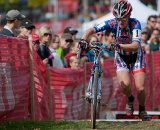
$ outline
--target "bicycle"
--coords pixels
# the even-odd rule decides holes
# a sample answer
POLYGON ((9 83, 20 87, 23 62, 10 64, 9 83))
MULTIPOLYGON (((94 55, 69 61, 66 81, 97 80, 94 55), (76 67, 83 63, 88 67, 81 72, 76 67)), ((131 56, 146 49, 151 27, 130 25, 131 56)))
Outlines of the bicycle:
MULTIPOLYGON (((92 45, 88 48, 93 51, 94 55, 94 60, 93 65, 91 71, 91 76, 89 82, 88 89, 87 87, 87 92, 85 97, 89 102, 90 104, 91 102, 91 120, 92 128, 95 129, 96 127, 96 123, 97 111, 100 105, 101 95, 101 79, 102 69, 102 65, 100 64, 100 60, 103 55, 103 50, 109 50, 101 45, 103 44, 99 42, 92 42, 92 45)), ((82 48, 79 48, 77 54, 78 59, 80 57, 81 49, 82 48)))

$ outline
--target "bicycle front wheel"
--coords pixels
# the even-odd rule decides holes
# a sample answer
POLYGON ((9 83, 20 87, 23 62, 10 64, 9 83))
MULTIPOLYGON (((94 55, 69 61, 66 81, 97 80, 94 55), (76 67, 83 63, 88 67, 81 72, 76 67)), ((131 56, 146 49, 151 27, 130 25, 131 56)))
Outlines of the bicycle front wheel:
POLYGON ((93 95, 91 106, 91 116, 92 128, 95 129, 96 127, 96 121, 97 107, 98 103, 97 102, 97 95, 98 91, 97 93, 98 89, 98 67, 95 67, 94 78, 92 86, 92 97, 93 95))

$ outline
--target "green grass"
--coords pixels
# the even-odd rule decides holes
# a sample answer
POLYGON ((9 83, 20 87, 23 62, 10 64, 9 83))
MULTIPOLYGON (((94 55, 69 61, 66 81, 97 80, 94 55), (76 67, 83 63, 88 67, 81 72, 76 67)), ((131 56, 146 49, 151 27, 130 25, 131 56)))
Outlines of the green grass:
MULTIPOLYGON (((0 124, 0 130, 92 130, 91 127, 91 122, 89 121, 52 121, 15 121, 1 121, 0 124)), ((97 122, 97 130, 160 130, 160 121, 151 121, 147 122, 137 121, 132 122, 126 121, 128 122, 97 122)))

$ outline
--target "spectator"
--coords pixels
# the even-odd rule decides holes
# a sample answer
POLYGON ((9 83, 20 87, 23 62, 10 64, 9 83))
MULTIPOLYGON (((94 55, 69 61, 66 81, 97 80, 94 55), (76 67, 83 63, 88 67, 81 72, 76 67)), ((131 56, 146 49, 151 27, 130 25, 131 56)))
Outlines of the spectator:
POLYGON ((147 42, 148 37, 148 33, 146 29, 142 29, 141 36, 141 45, 145 53, 147 54, 151 51, 149 51, 149 46, 147 42))
POLYGON ((39 39, 40 41, 40 37, 34 32, 32 32, 32 39, 33 47, 37 52, 38 49, 38 47, 40 43, 39 39))
MULTIPOLYGON (((157 18, 156 30, 157 29, 158 29, 160 33, 160 14, 157 18)), ((160 35, 159 37, 159 42, 160 40, 160 35)))
POLYGON ((148 41, 149 47, 151 52, 152 51, 156 51, 160 50, 160 44, 159 37, 160 33, 158 29, 154 29, 149 40, 148 41))
MULTIPOLYGON (((97 36, 95 35, 91 35, 87 40, 87 41, 90 45, 92 42, 98 42, 99 40, 97 36)), ((88 60, 89 62, 93 62, 94 60, 94 54, 92 50, 89 50, 87 53, 88 60)))
POLYGON ((160 14, 157 18, 156 28, 160 31, 160 14))
POLYGON ((147 38, 149 39, 153 30, 154 28, 155 30, 157 19, 157 15, 152 15, 148 17, 147 22, 147 26, 143 29, 146 29, 148 33, 149 37, 147 38))
POLYGON ((104 42, 103 35, 104 37, 103 32, 99 32, 97 33, 96 34, 98 38, 98 41, 103 42, 104 42))
POLYGON ((60 47, 57 49, 56 50, 57 53, 60 57, 65 67, 66 67, 66 63, 64 59, 64 51, 65 49, 69 49, 71 45, 73 42, 72 35, 68 33, 65 33, 61 36, 60 41, 60 47))
POLYGON ((79 40, 76 40, 71 44, 69 53, 65 56, 65 58, 67 66, 65 67, 70 67, 70 57, 75 56, 76 56, 78 50, 79 40))
POLYGON ((25 19, 21 22, 20 29, 20 35, 19 33, 18 37, 23 38, 27 38, 28 40, 29 35, 33 34, 32 33, 32 30, 36 28, 35 27, 30 20, 26 19, 25 19))
POLYGON ((37 52, 43 61, 44 64, 48 64, 48 62, 50 66, 52 66, 52 62, 53 56, 50 51, 48 47, 49 42, 51 42, 52 34, 52 33, 49 26, 42 26, 41 28, 40 26, 39 33, 40 39, 40 43, 38 47, 37 52))
MULTIPOLYGON (((113 33, 112 34, 111 30, 106 30, 105 33, 105 38, 106 42, 104 43, 103 44, 104 47, 106 47, 110 45, 111 43, 115 43, 115 37, 113 33)), ((109 51, 105 50, 103 52, 103 58, 106 59, 114 56, 114 52, 113 51, 109 51)))
POLYGON ((0 36, 10 36, 14 37, 16 34, 15 35, 15 30, 19 28, 21 21, 22 20, 26 17, 25 16, 21 14, 18 10, 11 10, 7 12, 6 17, 7 22, 5 26, 4 26, 0 32, 0 36))
MULTIPOLYGON (((68 33, 72 35, 72 39, 75 40, 76 39, 76 35, 78 32, 79 31, 72 27, 67 27, 64 29, 64 33, 68 33)), ((67 49, 64 49, 64 56, 69 53, 69 48, 65 48, 67 49)))
POLYGON ((72 39, 75 40, 76 39, 76 35, 78 32, 79 31, 74 28, 70 27, 66 27, 64 30, 64 33, 70 33, 72 35, 72 39))
POLYGON ((58 68, 64 68, 63 62, 62 61, 58 54, 56 52, 57 47, 58 48, 60 43, 60 39, 58 35, 57 36, 56 34, 52 36, 52 40, 49 45, 49 48, 51 52, 54 57, 52 60, 52 63, 53 67, 58 68))
POLYGON ((70 59, 70 68, 73 69, 79 69, 80 67, 80 60, 75 56, 71 56, 70 59))

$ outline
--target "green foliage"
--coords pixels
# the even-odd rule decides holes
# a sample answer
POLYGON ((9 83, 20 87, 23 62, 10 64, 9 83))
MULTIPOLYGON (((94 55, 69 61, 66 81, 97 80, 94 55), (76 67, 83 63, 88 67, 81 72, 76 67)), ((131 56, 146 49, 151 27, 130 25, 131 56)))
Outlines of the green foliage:
POLYGON ((48 3, 48 0, 29 0, 26 2, 28 3, 20 6, 19 5, 20 0, 0 0, 0 10, 7 11, 11 9, 16 9, 21 10, 21 9, 30 7, 31 8, 35 8, 40 7, 48 3))
POLYGON ((28 6, 34 8, 36 8, 44 5, 49 2, 47 1, 49 0, 28 0, 28 6))
POLYGON ((19 0, 0 0, 0 4, 14 4, 19 2, 19 0))

